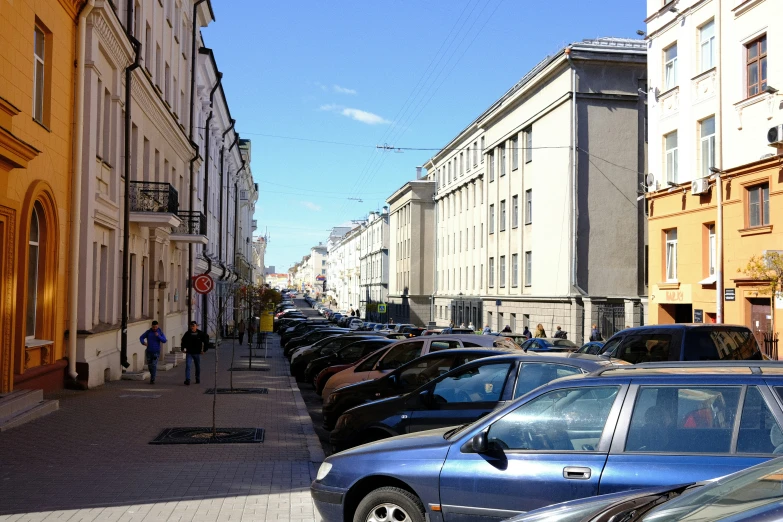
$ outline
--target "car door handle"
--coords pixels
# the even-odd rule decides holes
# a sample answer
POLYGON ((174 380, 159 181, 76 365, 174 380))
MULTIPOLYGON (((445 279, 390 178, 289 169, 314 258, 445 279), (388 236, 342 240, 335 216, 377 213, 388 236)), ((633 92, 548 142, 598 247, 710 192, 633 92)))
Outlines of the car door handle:
POLYGON ((591 469, 587 467, 568 466, 568 467, 563 468, 563 476, 565 479, 580 480, 588 480, 591 476, 591 469))

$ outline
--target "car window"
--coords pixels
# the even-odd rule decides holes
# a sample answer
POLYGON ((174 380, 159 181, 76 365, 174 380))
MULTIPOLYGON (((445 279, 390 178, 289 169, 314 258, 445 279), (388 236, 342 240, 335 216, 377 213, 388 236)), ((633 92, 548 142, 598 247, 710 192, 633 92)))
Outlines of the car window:
POLYGON ((582 373, 580 368, 567 365, 548 363, 527 363, 521 365, 514 393, 514 398, 520 397, 533 390, 558 378, 580 373, 582 373))
POLYGON ((751 331, 746 328, 732 328, 717 329, 695 328, 687 331, 685 335, 685 347, 684 360, 717 360, 721 359, 738 360, 752 359, 759 351, 757 342, 751 331))
POLYGON ((414 389, 430 381, 451 370, 455 356, 442 356, 444 357, 426 359, 410 365, 399 373, 399 382, 402 387, 407 390, 414 389))
POLYGON ((357 343, 359 344, 350 345, 345 348, 339 352, 339 355, 342 360, 349 361, 353 361, 358 360, 364 352, 365 346, 361 343, 357 343))
POLYGON ((364 359, 364 361, 358 365, 354 371, 357 372, 371 371, 377 362, 380 358, 386 351, 385 349, 380 349, 371 355, 364 359))
POLYGON ((408 343, 403 343, 393 347, 385 357, 379 363, 379 370, 390 370, 395 369, 412 360, 420 356, 423 348, 423 342, 412 342, 408 343))
POLYGON ((748 387, 742 411, 736 451, 740 453, 762 453, 766 454, 777 453, 783 453, 783 433, 776 422, 758 387, 748 387))
POLYGON ((491 425, 488 434, 488 443, 497 445, 504 449, 513 450, 542 451, 596 451, 610 411, 617 396, 618 386, 571 388, 550 391, 518 407, 491 425))
POLYGON ((577 346, 575 343, 569 340, 561 339, 554 341, 554 343, 553 343, 555 347, 564 348, 576 348, 577 346))
POLYGON ((687 453, 729 453, 731 449, 731 438, 741 390, 740 386, 706 387, 649 386, 640 388, 636 400, 626 443, 625 451, 642 452, 687 453))
POLYGON ((514 350, 519 350, 520 347, 511 339, 505 338, 506 339, 501 339, 493 342, 493 347, 501 348, 505 349, 514 350))
POLYGON ((678 350, 673 344, 672 336, 668 334, 638 334, 628 335, 625 341, 620 348, 618 355, 614 356, 633 364, 647 362, 657 362, 670 360, 670 351, 672 360, 679 360, 679 355, 678 350))
POLYGON ((609 340, 601 349, 599 353, 606 356, 611 357, 616 357, 615 353, 617 349, 625 337, 616 337, 609 340))
POLYGON ((526 351, 527 350, 532 346, 533 341, 531 340, 526 340, 521 346, 522 349, 526 351))
POLYGON ((432 394, 434 403, 439 405, 461 403, 497 402, 500 397, 504 383, 510 367, 510 363, 492 363, 473 367, 454 373, 435 384, 432 394))
POLYGON ((432 341, 430 344, 430 352, 433 352, 447 349, 458 348, 462 347, 459 341, 455 340, 450 340, 446 341, 432 341))

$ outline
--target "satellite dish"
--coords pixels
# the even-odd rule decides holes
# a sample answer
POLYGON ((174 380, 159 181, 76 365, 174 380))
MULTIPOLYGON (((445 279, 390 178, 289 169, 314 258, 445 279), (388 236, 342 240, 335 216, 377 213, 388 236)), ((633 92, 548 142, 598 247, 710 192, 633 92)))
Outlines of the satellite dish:
POLYGON ((655 179, 653 174, 652 173, 648 173, 645 178, 646 184, 648 186, 650 186, 654 184, 655 179))

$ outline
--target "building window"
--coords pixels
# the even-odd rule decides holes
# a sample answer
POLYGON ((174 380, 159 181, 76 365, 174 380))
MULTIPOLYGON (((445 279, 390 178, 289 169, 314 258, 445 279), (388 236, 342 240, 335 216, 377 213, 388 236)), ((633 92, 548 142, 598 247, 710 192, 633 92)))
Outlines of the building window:
POLYGON ((489 154, 489 181, 492 182, 494 181, 494 170, 495 166, 494 155, 491 151, 489 154))
POLYGON ((156 60, 155 67, 155 84, 160 91, 161 85, 161 79, 163 75, 162 72, 162 60, 161 49, 160 45, 156 44, 155 59, 156 60))
POLYGON ((526 251, 525 254, 525 286, 530 287, 532 283, 532 251, 526 251))
POLYGON ((665 90, 669 90, 677 86, 677 44, 675 44, 664 50, 664 61, 665 65, 664 67, 665 77, 664 82, 665 90))
POLYGON ((146 71, 151 74, 152 57, 151 38, 151 29, 149 23, 147 23, 145 33, 145 41, 144 45, 145 53, 144 63, 146 71))
POLYGON ((532 126, 527 128, 524 132, 525 140, 525 162, 528 163, 532 161, 533 157, 533 135, 532 126))
POLYGON ((499 147, 500 153, 500 175, 501 177, 506 175, 506 149, 505 144, 499 147))
POLYGON ((485 142, 485 138, 482 136, 480 140, 481 144, 481 155, 480 162, 483 163, 484 163, 484 158, 485 142))
POLYGON ((760 38, 746 45, 747 79, 747 97, 756 95, 765 90, 767 86, 767 36, 765 35, 760 38))
POLYGON ((491 204, 489 208, 489 234, 493 234, 494 233, 495 225, 495 208, 494 204, 491 204))
POLYGON ((518 143, 518 136, 514 136, 511 140, 512 154, 512 170, 518 169, 518 154, 519 150, 518 143))
POLYGON ((708 227, 708 251, 709 271, 709 275, 714 275, 716 266, 716 244, 715 225, 711 223, 708 227))
POLYGON ((512 228, 518 228, 518 195, 514 195, 512 198, 512 228))
POLYGON ((516 315, 515 313, 511 313, 510 316, 510 327, 512 332, 516 332, 516 315))
POLYGON ((464 163, 463 154, 464 153, 460 152, 459 159, 459 173, 461 177, 464 173, 464 163))
POLYGON ((44 122, 45 80, 45 34, 43 30, 36 25, 34 32, 34 78, 33 117, 36 122, 43 124, 44 122))
POLYGON ((700 72, 704 72, 715 67, 715 28, 714 21, 711 21, 701 27, 699 31, 700 35, 701 70, 700 72))
POLYGON ((42 243, 41 238, 41 231, 43 228, 41 221, 43 214, 37 202, 33 208, 30 225, 28 244, 28 262, 27 297, 26 330, 25 334, 27 338, 34 338, 36 333, 36 323, 38 308, 38 298, 40 285, 39 280, 41 261, 40 256, 42 243))
POLYGON ((677 282, 677 229, 672 229, 665 232, 666 236, 666 280, 670 282, 677 282))
POLYGON ((769 225, 769 184, 765 183, 748 189, 748 199, 749 203, 748 210, 748 218, 749 226, 753 227, 769 225))
POLYGON ((711 175, 710 168, 715 166, 715 118, 711 117, 702 121, 700 124, 701 158, 701 174, 703 178, 711 175))
POLYGON ((526 198, 525 219, 525 224, 532 224, 532 189, 528 189, 525 193, 526 198))
POLYGON ((505 231, 506 227, 506 202, 505 200, 501 200, 500 205, 500 214, 499 219, 500 217, 499 230, 501 231, 505 231))
POLYGON ((466 171, 470 173, 471 167, 471 148, 469 147, 468 146, 465 160, 466 166, 466 171))
POLYGON ((512 274, 512 287, 518 287, 518 254, 512 254, 511 266, 512 274))
POLYGON ((473 145, 473 163, 474 167, 478 165, 478 142, 474 142, 473 145))
POLYGON ((506 256, 500 256, 500 287, 505 287, 506 285, 506 256))
POLYGON ((489 263, 488 268, 489 266, 488 279, 488 284, 490 288, 494 287, 494 277, 495 261, 494 257, 490 257, 489 259, 489 263))
POLYGON ((666 182, 678 183, 678 139, 677 130, 664 136, 665 144, 666 182))

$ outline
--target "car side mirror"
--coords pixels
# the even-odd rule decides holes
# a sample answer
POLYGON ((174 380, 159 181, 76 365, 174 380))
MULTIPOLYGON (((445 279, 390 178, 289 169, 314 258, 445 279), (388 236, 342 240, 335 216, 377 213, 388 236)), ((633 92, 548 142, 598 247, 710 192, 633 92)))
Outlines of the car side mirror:
POLYGON ((473 452, 481 454, 482 453, 487 453, 489 446, 487 439, 487 431, 483 431, 473 436, 471 443, 471 447, 473 452))

